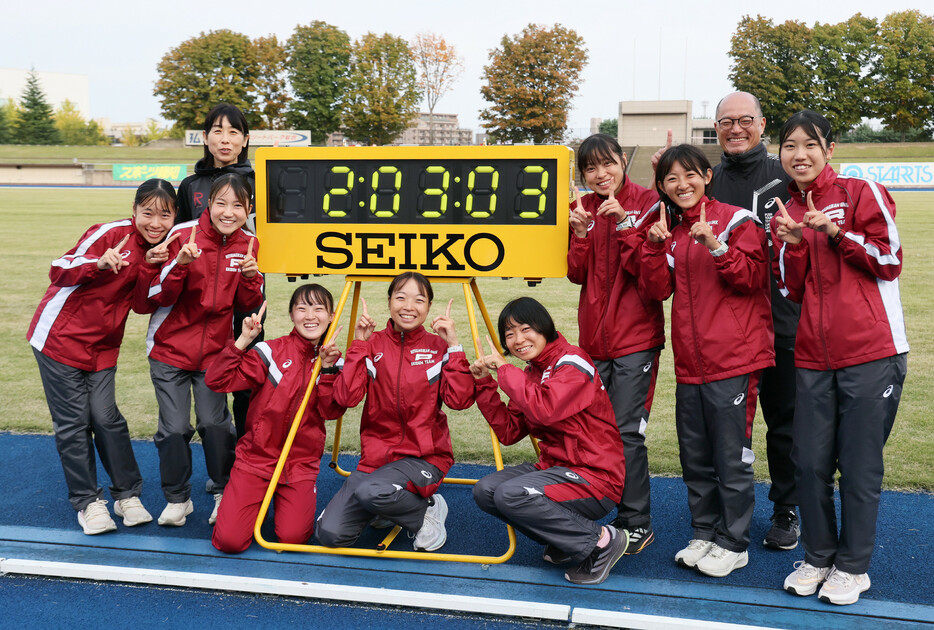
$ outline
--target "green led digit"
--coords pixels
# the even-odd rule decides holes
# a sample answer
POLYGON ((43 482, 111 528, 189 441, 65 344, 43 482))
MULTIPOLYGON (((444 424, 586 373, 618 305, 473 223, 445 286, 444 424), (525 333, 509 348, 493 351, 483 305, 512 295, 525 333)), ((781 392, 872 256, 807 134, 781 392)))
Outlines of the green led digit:
MULTIPOLYGON (((542 215, 546 207, 546 196, 545 192, 548 186, 548 173, 542 166, 527 166, 523 168, 522 174, 536 174, 540 176, 538 187, 526 188, 522 188, 520 192, 520 197, 517 198, 517 203, 520 210, 519 215, 522 218, 536 218, 542 215), (537 210, 532 210, 520 211, 524 206, 522 197, 535 197, 538 196, 537 210)), ((524 178, 520 174, 520 180, 524 182, 524 178)))
POLYGON ((401 190, 402 174, 397 167, 391 166, 383 166, 373 173, 371 180, 371 188, 374 192, 370 195, 370 210, 373 215, 381 218, 392 217, 399 211, 401 194, 400 196, 399 191, 401 190), (392 188, 380 187, 380 174, 394 174, 392 188), (379 208, 378 202, 380 198, 391 194, 392 200, 391 210, 379 208))
POLYGON ((278 217, 274 220, 294 219, 302 216, 306 209, 305 196, 307 185, 307 174, 304 168, 292 166, 286 166, 279 172, 277 180, 278 196, 278 202, 275 207, 271 209, 271 216, 278 217))
POLYGON ((486 218, 491 216, 496 210, 496 191, 498 187, 499 174, 497 170, 491 166, 478 166, 471 171, 468 176, 468 188, 469 192, 466 198, 466 211, 468 215, 477 218, 486 218), (479 208, 474 209, 474 196, 488 196, 488 206, 484 209, 479 208), (492 174, 490 186, 476 186, 478 174, 492 174))
POLYGON ((428 166, 425 170, 420 178, 419 187, 422 191, 419 195, 416 203, 417 210, 421 216, 428 218, 438 218, 446 213, 448 202, 448 196, 447 192, 450 181, 450 174, 447 169, 441 166, 428 166), (441 175, 441 183, 440 187, 427 188, 427 175, 441 175), (431 197, 431 209, 425 209, 431 197), (438 199, 437 204, 433 202, 435 197, 438 199), (437 209, 433 208, 437 205, 437 209))
POLYGON ((330 217, 338 218, 347 216, 351 203, 350 194, 353 188, 355 174, 348 166, 333 166, 326 177, 326 185, 328 192, 324 194, 322 207, 325 214, 330 217), (336 186, 331 183, 335 178, 339 182, 336 186))

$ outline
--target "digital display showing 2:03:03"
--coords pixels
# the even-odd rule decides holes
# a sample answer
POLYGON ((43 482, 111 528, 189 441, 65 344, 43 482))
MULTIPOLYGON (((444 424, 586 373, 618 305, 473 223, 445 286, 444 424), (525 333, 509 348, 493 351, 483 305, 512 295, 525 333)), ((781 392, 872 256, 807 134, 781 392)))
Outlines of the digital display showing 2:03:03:
POLYGON ((268 164, 267 183, 268 222, 272 223, 437 224, 538 225, 555 223, 557 190, 560 184, 554 160, 515 160, 493 159, 458 160, 430 159, 400 159, 396 160, 278 160, 268 164))

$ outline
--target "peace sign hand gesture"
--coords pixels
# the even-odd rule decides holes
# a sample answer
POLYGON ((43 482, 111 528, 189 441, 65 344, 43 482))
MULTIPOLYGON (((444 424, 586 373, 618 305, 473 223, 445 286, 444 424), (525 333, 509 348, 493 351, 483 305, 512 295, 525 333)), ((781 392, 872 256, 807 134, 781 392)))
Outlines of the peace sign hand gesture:
POLYGON ((659 221, 652 225, 648 232, 648 237, 652 242, 661 243, 672 237, 668 228, 666 208, 664 202, 660 202, 659 207, 660 217, 659 221))
POLYGON ((582 200, 579 188, 575 188, 575 197, 576 201, 575 205, 571 208, 569 220, 569 224, 575 235, 579 238, 586 238, 588 231, 588 227, 592 219, 592 214, 583 209, 582 200))
POLYGON ((173 241, 181 236, 181 232, 176 231, 161 243, 147 250, 145 257, 146 263, 154 265, 160 265, 164 263, 168 260, 168 245, 173 241))
POLYGON ((836 224, 832 222, 824 212, 817 210, 813 202, 812 195, 812 191, 808 191, 806 199, 808 210, 803 217, 803 224, 804 226, 819 232, 825 233, 832 237, 836 236, 840 229, 836 224))
POLYGON ((96 264, 98 269, 103 270, 109 268, 116 274, 124 267, 130 265, 122 258, 121 251, 129 240, 130 236, 128 233, 115 247, 107 249, 104 253, 98 260, 96 264))
POLYGON ((253 246, 256 239, 250 238, 247 252, 244 258, 240 260, 239 265, 242 275, 246 278, 251 278, 255 276, 258 271, 258 266, 256 258, 252 255, 253 246))
POLYGON ((342 330, 343 326, 339 326, 331 337, 331 341, 328 343, 320 347, 318 356, 321 361, 322 368, 330 368, 334 366, 341 355, 341 351, 337 346, 335 341, 339 336, 342 330))
POLYGON ((790 216, 781 200, 776 197, 775 200, 778 205, 780 213, 774 217, 777 225, 776 236, 784 242, 794 245, 800 243, 803 237, 803 223, 795 222, 790 216))
POLYGON ((705 203, 701 204, 699 221, 695 222, 691 227, 690 232, 690 236, 697 242, 704 245, 711 251, 718 249, 721 245, 714 235, 710 226, 706 221, 705 203))
POLYGON ((447 343, 449 347, 458 345, 456 334, 454 328, 454 323, 450 316, 452 305, 454 300, 452 298, 448 304, 444 315, 434 318, 431 324, 432 331, 440 337, 447 343))
POLYGON ((267 307, 266 301, 264 301, 261 306, 258 312, 245 317, 242 321, 242 326, 241 333, 235 343, 236 347, 242 351, 246 349, 254 339, 258 337, 262 330, 262 319, 267 307))
POLYGON ((493 343, 488 334, 486 338, 490 349, 491 353, 481 359, 488 370, 496 370, 503 365, 508 363, 493 343))
POLYGON ((354 340, 367 341, 375 329, 376 325, 375 321, 369 316, 365 299, 361 295, 362 313, 358 320, 354 330, 354 340))
POLYGON ((183 245, 176 256, 176 261, 181 265, 187 265, 200 257, 201 253, 197 246, 195 241, 196 233, 196 226, 192 226, 192 228, 188 242, 183 245))

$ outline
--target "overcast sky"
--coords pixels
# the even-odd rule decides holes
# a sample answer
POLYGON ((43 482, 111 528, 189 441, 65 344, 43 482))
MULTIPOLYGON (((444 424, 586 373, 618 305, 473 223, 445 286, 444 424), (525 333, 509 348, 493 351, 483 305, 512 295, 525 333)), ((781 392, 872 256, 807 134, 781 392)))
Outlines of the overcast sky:
POLYGON ((717 100, 732 89, 728 79, 730 39, 741 16, 760 14, 778 23, 792 18, 812 24, 843 21, 858 12, 880 19, 890 12, 913 8, 934 15, 934 0, 874 2, 859 0, 844 2, 786 1, 704 2, 700 0, 587 1, 571 0, 472 0, 465 2, 442 0, 335 0, 280 0, 210 2, 163 0, 150 2, 17 0, 6 5, 0 23, 0 66, 89 75, 91 117, 130 122, 160 117, 159 101, 152 95, 157 63, 169 49, 202 32, 226 28, 254 37, 275 34, 284 42, 296 26, 320 19, 341 28, 354 40, 369 31, 379 34, 387 32, 411 40, 416 33, 430 31, 441 35, 464 56, 465 70, 453 90, 442 98, 435 111, 459 114, 461 127, 479 128, 478 111, 486 106, 480 94, 482 68, 503 36, 518 34, 529 22, 547 25, 559 23, 583 36, 590 55, 568 125, 587 133, 590 117, 614 118, 619 100, 689 99, 694 102, 695 115, 712 114, 717 100))

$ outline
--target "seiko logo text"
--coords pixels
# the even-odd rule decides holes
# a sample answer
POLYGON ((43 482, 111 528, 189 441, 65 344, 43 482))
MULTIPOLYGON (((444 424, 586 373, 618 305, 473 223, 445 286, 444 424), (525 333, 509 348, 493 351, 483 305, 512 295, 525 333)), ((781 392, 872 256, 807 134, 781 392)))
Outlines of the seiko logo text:
POLYGON ((467 238, 462 234, 402 233, 398 234, 378 233, 346 233, 330 231, 320 233, 316 239, 317 265, 324 269, 341 270, 351 268, 362 270, 381 270, 392 269, 434 271, 459 271, 468 269, 487 272, 496 269, 504 260, 505 248, 501 240, 494 234, 485 232, 478 233, 467 238))

